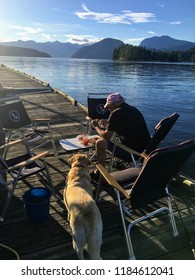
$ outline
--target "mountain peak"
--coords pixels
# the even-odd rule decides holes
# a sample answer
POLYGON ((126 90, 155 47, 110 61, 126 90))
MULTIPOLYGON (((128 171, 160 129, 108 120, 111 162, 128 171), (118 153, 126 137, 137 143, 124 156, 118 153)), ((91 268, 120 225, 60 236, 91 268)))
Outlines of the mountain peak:
POLYGON ((110 38, 106 38, 104 39, 91 45, 83 47, 76 52, 72 57, 72 58, 76 58, 95 59, 112 59, 112 57, 114 49, 119 47, 124 44, 122 41, 115 39, 110 38))
POLYGON ((156 36, 149 38, 143 40, 140 44, 141 47, 144 47, 150 49, 166 50, 166 51, 170 50, 181 51, 185 51, 195 46, 195 43, 183 40, 175 39, 169 36, 165 35, 161 36, 156 36))

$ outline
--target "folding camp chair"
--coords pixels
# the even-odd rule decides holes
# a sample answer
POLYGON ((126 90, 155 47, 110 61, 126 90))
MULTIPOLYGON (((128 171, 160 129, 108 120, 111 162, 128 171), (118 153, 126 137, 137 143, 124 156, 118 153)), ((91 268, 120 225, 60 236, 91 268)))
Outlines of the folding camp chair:
POLYGON ((115 158, 116 157, 126 162, 130 162, 134 164, 134 166, 139 166, 140 162, 142 162, 144 158, 148 156, 150 152, 157 148, 158 146, 164 139, 179 117, 178 113, 173 113, 173 114, 165 118, 164 118, 160 121, 158 123, 155 127, 155 131, 154 135, 153 135, 142 153, 136 151, 116 141, 111 140, 112 143, 113 141, 114 147, 112 153, 111 161, 109 165, 109 170, 110 170, 115 158), (119 146, 120 150, 116 150, 119 146), (121 153, 121 148, 124 151, 121 153))
MULTIPOLYGON (((31 120, 28 115, 24 106, 22 100, 18 99, 19 100, 13 99, 1 100, 5 104, 0 104, 0 119, 1 125, 6 134, 5 139, 5 143, 9 143, 11 141, 24 137, 28 137, 28 141, 29 145, 33 147, 32 150, 34 150, 41 147, 49 142, 52 142, 53 149, 55 154, 57 154, 57 150, 55 144, 52 134, 51 128, 49 123, 50 119, 46 118, 38 119, 31 120), (44 126, 42 130, 37 129, 38 125, 44 126), (41 141, 39 140, 45 138, 41 141), (47 140, 45 141, 46 136, 47 140)), ((4 157, 6 157, 7 150, 5 149, 4 153, 4 157)))
POLYGON ((106 103, 107 95, 108 97, 109 93, 89 93, 87 99, 88 112, 88 116, 86 117, 87 121, 87 132, 90 133, 91 133, 92 130, 91 125, 91 120, 94 119, 108 119, 110 113, 108 109, 103 107, 106 103))
POLYGON ((130 168, 109 174, 103 166, 97 165, 99 171, 104 180, 100 180, 99 185, 111 195, 118 203, 119 207, 129 255, 129 259, 135 259, 131 238, 131 230, 134 224, 135 225, 162 212, 168 212, 173 230, 173 235, 177 237, 178 233, 171 203, 170 184, 171 178, 177 174, 183 165, 194 151, 195 149, 195 143, 192 141, 187 141, 173 147, 158 149, 153 151, 146 159, 141 169, 137 168, 130 168), (129 223, 126 229, 125 216, 132 217, 132 212, 165 197, 167 200, 168 207, 162 207, 151 212, 129 223))
MULTIPOLYGON (((0 187, 2 187, 6 190, 7 194, 5 201, 3 204, 2 209, 0 213, 0 222, 4 221, 5 215, 10 202, 12 196, 19 182, 22 181, 26 184, 26 180, 29 176, 36 175, 41 175, 43 179, 45 179, 46 185, 51 191, 53 195, 57 198, 49 172, 47 164, 44 157, 48 154, 48 150, 37 155, 34 155, 28 151, 23 154, 19 156, 6 159, 0 157, 0 187)), ((12 148, 17 149, 16 145, 21 144, 25 144, 25 140, 16 140, 4 145, 0 147, 0 150, 12 148)), ((25 149, 29 147, 27 145, 25 149)))

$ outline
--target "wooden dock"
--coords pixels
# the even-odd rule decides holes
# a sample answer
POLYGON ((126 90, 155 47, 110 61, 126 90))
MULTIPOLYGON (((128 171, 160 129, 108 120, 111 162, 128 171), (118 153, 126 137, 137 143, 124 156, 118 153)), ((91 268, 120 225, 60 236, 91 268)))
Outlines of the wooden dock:
MULTIPOLYGON (((70 155, 63 150, 59 144, 59 139, 75 137, 86 130, 86 113, 83 106, 79 105, 76 100, 57 90, 52 90, 49 85, 36 79, 1 66, 0 69, 0 82, 3 87, 7 87, 7 93, 10 95, 17 94, 21 97, 28 112, 31 117, 50 117, 52 130, 58 151, 58 156, 55 156, 50 145, 44 148, 50 151, 47 161, 49 165, 50 172, 55 189, 61 200, 57 201, 52 197, 50 207, 50 217, 44 224, 30 224, 27 218, 22 199, 22 195, 32 186, 40 186, 40 182, 34 177, 28 181, 29 186, 20 183, 13 196, 4 222, 0 224, 0 243, 13 248, 19 255, 21 260, 69 260, 78 259, 72 248, 72 242, 69 225, 67 221, 67 214, 63 202, 62 197, 66 176, 69 169, 67 162, 70 155)), ((186 185, 182 183, 173 182, 173 190, 175 203, 173 203, 179 233, 179 237, 173 237, 170 224, 166 215, 146 221, 134 228, 132 232, 133 245, 137 259, 148 260, 190 260, 194 259, 195 239, 195 187, 186 185)), ((102 259, 111 260, 127 259, 127 251, 119 211, 117 206, 106 193, 102 195, 98 205, 102 214, 103 224, 103 243, 101 253, 102 259)), ((0 259, 15 259, 15 255, 7 249, 0 247, 0 259)), ((0 186, 0 208, 5 194, 4 190, 0 186)), ((156 203, 150 206, 150 208, 156 208, 156 203)), ((11 153, 20 153, 20 149, 11 153)), ((158 203, 164 204, 163 200, 158 203)), ((93 169, 94 165, 89 168, 93 169)))

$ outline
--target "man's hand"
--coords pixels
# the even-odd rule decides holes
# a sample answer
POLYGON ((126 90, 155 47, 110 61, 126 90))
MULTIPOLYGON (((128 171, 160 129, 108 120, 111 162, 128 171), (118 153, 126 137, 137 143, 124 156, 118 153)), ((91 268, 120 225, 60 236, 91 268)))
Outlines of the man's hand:
POLYGON ((95 127, 102 128, 106 128, 106 127, 108 123, 109 122, 105 119, 101 119, 101 120, 96 119, 91 121, 91 125, 95 128, 95 127))
POLYGON ((95 129, 95 127, 99 127, 98 120, 93 120, 92 119, 91 124, 95 129))
POLYGON ((101 119, 99 122, 101 127, 105 127, 104 128, 107 126, 108 122, 106 119, 101 119))

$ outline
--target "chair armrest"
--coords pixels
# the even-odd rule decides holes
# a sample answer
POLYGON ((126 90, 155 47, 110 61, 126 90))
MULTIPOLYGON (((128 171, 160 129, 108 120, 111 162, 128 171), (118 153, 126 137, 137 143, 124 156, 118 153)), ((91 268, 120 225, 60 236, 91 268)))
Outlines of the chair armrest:
POLYGON ((27 165, 35 161, 36 160, 41 158, 47 155, 48 153, 48 151, 44 151, 46 152, 43 152, 30 158, 27 160, 21 162, 13 166, 8 168, 8 169, 6 170, 11 171, 15 169, 22 168, 27 165))
POLYGON ((89 121, 91 121, 91 118, 88 116, 86 116, 86 120, 89 121))
POLYGON ((97 164, 96 166, 102 176, 109 184, 111 186, 115 189, 119 191, 121 193, 127 198, 129 198, 129 195, 127 193, 118 183, 108 172, 101 164, 97 164))
POLYGON ((16 140, 8 143, 1 146, 0 145, 0 150, 7 148, 9 148, 17 144, 22 143, 30 139, 30 137, 26 137, 26 138, 16 140))
POLYGON ((139 156, 140 157, 144 158, 145 160, 147 157, 147 155, 143 152, 144 153, 140 153, 131 148, 128 147, 121 143, 114 140, 110 140, 113 144, 130 153, 130 154, 134 154, 139 156))
POLYGON ((34 122, 39 122, 44 121, 42 122, 46 121, 50 121, 52 119, 50 118, 32 118, 31 121, 34 122))

